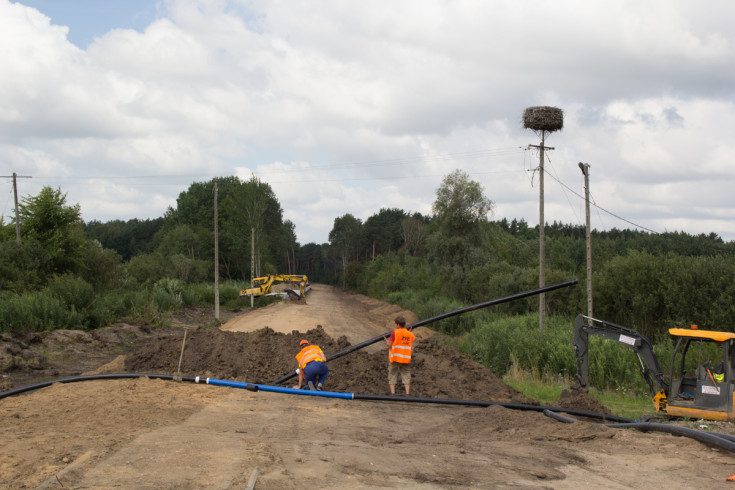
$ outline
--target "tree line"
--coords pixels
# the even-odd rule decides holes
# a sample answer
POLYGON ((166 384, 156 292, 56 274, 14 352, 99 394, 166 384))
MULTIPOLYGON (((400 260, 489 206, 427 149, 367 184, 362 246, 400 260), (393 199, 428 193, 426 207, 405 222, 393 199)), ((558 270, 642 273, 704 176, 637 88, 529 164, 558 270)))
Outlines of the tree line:
MULTIPOLYGON (((297 243, 294 223, 283 219, 283 210, 270 185, 254 177, 246 181, 231 176, 192 184, 159 219, 83 223, 78 205, 69 205, 62 190, 45 187, 38 195, 25 197, 20 205, 21 244, 16 243, 14 219, 0 221, 0 331, 14 328, 47 329, 44 318, 67 315, 53 324, 67 325, 82 318, 82 328, 96 328, 120 315, 132 314, 154 316, 170 305, 212 301, 211 284, 214 278, 214 195, 217 188, 219 278, 228 284, 226 299, 232 307, 238 306, 238 292, 253 276, 276 273, 307 274, 311 281, 332 284, 400 304, 417 312, 420 318, 538 287, 538 226, 530 226, 523 220, 491 219, 495 204, 467 174, 458 170, 446 176, 437 190, 430 216, 394 208, 379 210, 364 221, 349 213, 335 218, 327 243, 297 243)), ((691 235, 679 232, 661 234, 616 229, 592 232, 594 304, 596 317, 638 329, 653 338, 663 334, 668 324, 695 323, 714 329, 732 330, 735 289, 735 245, 714 234, 691 235)), ((586 266, 585 227, 554 222, 546 225, 546 284, 577 278, 581 284, 547 295, 547 314, 572 317, 586 311, 586 266)), ((498 306, 488 315, 457 317, 440 325, 447 333, 462 333, 494 315, 521 315, 537 312, 539 301, 532 299, 498 306)))

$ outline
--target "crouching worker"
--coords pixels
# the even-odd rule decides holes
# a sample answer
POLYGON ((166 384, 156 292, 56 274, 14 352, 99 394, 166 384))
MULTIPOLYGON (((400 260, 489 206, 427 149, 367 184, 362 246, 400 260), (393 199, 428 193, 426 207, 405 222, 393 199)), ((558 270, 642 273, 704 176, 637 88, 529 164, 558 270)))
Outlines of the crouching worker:
POLYGON ((312 345, 306 340, 301 340, 300 344, 301 350, 295 357, 298 362, 299 368, 297 369, 298 375, 298 385, 294 386, 295 389, 301 389, 304 382, 309 390, 322 390, 329 371, 326 361, 326 357, 321 349, 316 345, 312 345))

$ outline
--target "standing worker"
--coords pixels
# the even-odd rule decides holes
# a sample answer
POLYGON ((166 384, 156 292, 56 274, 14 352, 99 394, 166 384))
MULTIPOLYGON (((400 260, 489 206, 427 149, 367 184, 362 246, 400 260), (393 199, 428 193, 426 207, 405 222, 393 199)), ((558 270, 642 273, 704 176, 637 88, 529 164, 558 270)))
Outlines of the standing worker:
POLYGON ((398 316, 394 319, 395 327, 389 338, 384 338, 389 348, 389 358, 388 379, 391 395, 395 395, 395 389, 399 374, 404 385, 406 396, 410 396, 410 389, 412 345, 416 336, 405 327, 406 323, 404 317, 398 316))
POLYGON ((299 377, 298 381, 298 385, 294 386, 295 389, 301 389, 304 379, 309 390, 317 390, 321 391, 328 375, 329 369, 326 363, 326 357, 321 349, 316 345, 310 345, 308 340, 301 340, 300 344, 301 350, 295 357, 298 362, 299 367, 297 371, 299 377))

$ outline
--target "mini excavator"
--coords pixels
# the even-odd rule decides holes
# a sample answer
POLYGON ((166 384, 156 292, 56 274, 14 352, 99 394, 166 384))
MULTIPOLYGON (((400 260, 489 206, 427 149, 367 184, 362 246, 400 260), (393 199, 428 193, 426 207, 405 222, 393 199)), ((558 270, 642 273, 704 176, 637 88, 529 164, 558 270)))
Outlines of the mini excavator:
POLYGON ((700 330, 695 324, 688 328, 670 328, 669 333, 675 341, 670 367, 670 381, 666 380, 650 341, 636 330, 578 314, 574 327, 574 347, 578 381, 583 389, 588 386, 588 337, 590 333, 621 343, 633 349, 639 360, 643 375, 651 393, 655 410, 672 416, 725 421, 735 420, 734 398, 735 394, 735 333, 718 331, 700 330), (716 351, 720 357, 713 362, 710 355, 716 351))

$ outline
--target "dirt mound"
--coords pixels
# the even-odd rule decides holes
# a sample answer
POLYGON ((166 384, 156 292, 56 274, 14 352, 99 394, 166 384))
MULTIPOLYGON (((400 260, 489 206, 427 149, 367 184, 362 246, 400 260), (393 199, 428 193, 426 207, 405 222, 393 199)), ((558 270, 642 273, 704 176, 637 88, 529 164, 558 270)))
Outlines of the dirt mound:
MULTIPOLYGON (((231 332, 208 328, 189 331, 184 342, 184 335, 149 343, 126 358, 125 369, 130 372, 172 374, 176 373, 181 358, 181 374, 185 376, 203 376, 221 379, 270 385, 276 380, 293 372, 297 366, 294 357, 299 350, 299 340, 306 339, 321 347, 327 356, 340 352, 352 346, 344 336, 334 340, 320 326, 305 332, 294 331, 288 334, 276 332, 268 327, 250 332, 231 332), (181 357, 182 344, 185 350, 181 357)), ((417 341, 414 345, 412 392, 413 396, 504 401, 528 403, 528 399, 498 379, 485 367, 471 360, 455 348, 445 344, 440 336, 417 341)), ((371 353, 357 350, 329 362, 330 371, 325 388, 331 391, 371 394, 388 394, 387 375, 387 351, 371 353)), ((283 384, 290 387, 297 380, 294 376, 283 384)))
POLYGON ((608 415, 612 415, 612 412, 598 401, 594 396, 590 395, 587 391, 582 389, 577 386, 572 386, 572 387, 563 391, 554 406, 591 412, 600 413, 608 415))
MULTIPOLYGON (((60 383, 5 399, 0 404, 0 488, 244 488, 254 474, 259 488, 476 488, 636 488, 659 485, 663 473, 683 488, 726 488, 725 478, 732 473, 731 455, 686 438, 652 432, 640 433, 584 423, 565 424, 532 410, 512 410, 496 405, 487 408, 429 403, 406 403, 404 399, 352 400, 253 391, 145 378, 90 380, 80 383, 60 383)), ((172 319, 171 328, 126 327, 122 323, 103 333, 59 333, 0 340, 0 347, 19 361, 37 355, 42 368, 5 371, 4 376, 51 374, 53 369, 67 376, 92 371, 176 374, 185 331, 186 345, 181 365, 182 374, 269 383, 294 370, 298 342, 305 337, 331 354, 390 330, 397 307, 323 285, 315 285, 305 304, 285 302, 235 314, 220 328, 213 328, 212 309, 188 310, 172 319)), ((416 328, 412 392, 417 396, 526 402, 488 370, 460 353, 442 335, 416 328)), ((331 361, 327 389, 357 393, 387 394, 387 354, 385 345, 378 343, 331 361)), ((585 394, 565 393, 555 405, 606 411, 585 394)))
POLYGON ((165 329, 152 329, 146 326, 137 326, 124 323, 118 323, 112 326, 90 331, 60 329, 46 332, 10 332, 0 334, 0 372, 4 373, 0 385, 3 390, 7 390, 42 380, 75 375, 85 371, 94 369, 118 355, 133 350, 152 337, 158 338, 176 334, 177 330, 165 329))

